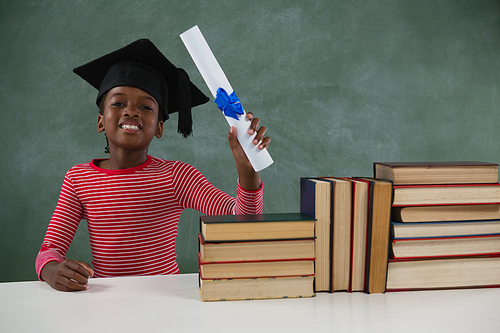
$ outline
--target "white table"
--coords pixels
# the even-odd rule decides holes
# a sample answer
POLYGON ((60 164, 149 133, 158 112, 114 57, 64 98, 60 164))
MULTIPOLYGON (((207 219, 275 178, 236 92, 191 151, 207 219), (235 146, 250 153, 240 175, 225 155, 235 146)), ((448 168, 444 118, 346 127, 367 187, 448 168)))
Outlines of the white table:
POLYGON ((500 289, 478 289, 435 291, 403 292, 370 295, 361 293, 320 293, 314 298, 212 302, 201 302, 196 273, 173 276, 131 277, 89 280, 90 291, 67 293, 53 290, 46 284, 38 281, 30 282, 0 283, 0 332, 121 332, 308 332, 500 332, 500 289))

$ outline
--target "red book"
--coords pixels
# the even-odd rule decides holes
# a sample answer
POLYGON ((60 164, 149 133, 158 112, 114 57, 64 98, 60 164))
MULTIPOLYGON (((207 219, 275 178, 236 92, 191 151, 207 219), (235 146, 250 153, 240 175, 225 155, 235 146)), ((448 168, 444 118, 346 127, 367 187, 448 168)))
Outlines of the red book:
POLYGON ((498 164, 484 162, 468 161, 452 162, 374 162, 374 177, 391 180, 396 185, 407 184, 435 184, 478 183, 494 183, 498 182, 498 164))
POLYGON ((389 254, 389 248, 390 220, 392 197, 392 184, 390 181, 371 178, 360 178, 369 181, 369 208, 366 241, 366 253, 365 282, 364 291, 367 293, 384 293, 386 286, 387 269, 389 254))
POLYGON ((200 294, 203 301, 235 300, 244 299, 284 298, 303 297, 315 297, 314 286, 314 259, 249 261, 241 262, 224 262, 214 263, 202 262, 199 253, 199 278, 200 294))
POLYGON ((394 207, 392 210, 392 217, 393 221, 408 223, 415 222, 459 221, 496 220, 500 220, 500 204, 482 204, 472 205, 451 205, 429 206, 394 207))
POLYGON ((302 239, 263 241, 227 242, 214 242, 206 243, 200 233, 199 238, 199 252, 201 256, 201 261, 206 262, 228 262, 251 261, 278 260, 302 259, 315 258, 315 239, 302 239))
POLYGON ((331 258, 332 264, 331 268, 332 284, 333 291, 345 291, 349 290, 349 285, 351 261, 351 247, 352 207, 352 182, 344 178, 328 177, 319 177, 331 182, 332 186, 332 200, 331 205, 332 209, 331 224, 332 241, 331 246, 331 258))
POLYGON ((370 181, 362 179, 350 178, 343 178, 352 182, 352 195, 351 226, 350 263, 349 292, 364 291, 365 283, 365 272, 367 261, 366 254, 367 248, 366 248, 370 206, 370 181))
POLYGON ((399 259, 390 259, 388 267, 387 286, 386 292, 397 291, 420 290, 462 288, 495 287, 500 287, 500 256, 496 255, 489 256, 480 256, 430 259, 417 260, 399 259))
POLYGON ((440 257, 463 256, 495 254, 500 254, 500 235, 481 235, 479 236, 445 237, 433 238, 397 239, 393 239, 391 243, 391 258, 423 258, 440 257))
POLYGON ((221 262, 203 262, 199 253, 199 272, 202 279, 230 279, 253 278, 278 277, 295 276, 314 276, 314 258, 281 260, 267 260, 245 261, 221 262))
POLYGON ((393 185, 394 193, 393 207, 423 206, 444 205, 461 205, 484 204, 500 204, 500 183, 493 184, 467 184, 445 185, 393 185))

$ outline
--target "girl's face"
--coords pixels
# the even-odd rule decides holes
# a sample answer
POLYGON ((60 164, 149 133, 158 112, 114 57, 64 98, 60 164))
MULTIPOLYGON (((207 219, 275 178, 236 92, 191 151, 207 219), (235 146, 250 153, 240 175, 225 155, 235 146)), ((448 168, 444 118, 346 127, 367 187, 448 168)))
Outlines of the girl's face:
POLYGON ((108 92, 104 101, 104 110, 103 114, 98 116, 97 129, 99 133, 105 131, 109 142, 110 150, 132 150, 134 151, 143 150, 147 151, 150 143, 155 136, 161 138, 163 131, 163 123, 159 118, 160 107, 158 103, 151 95, 140 89, 127 86, 120 86, 112 89, 108 92))

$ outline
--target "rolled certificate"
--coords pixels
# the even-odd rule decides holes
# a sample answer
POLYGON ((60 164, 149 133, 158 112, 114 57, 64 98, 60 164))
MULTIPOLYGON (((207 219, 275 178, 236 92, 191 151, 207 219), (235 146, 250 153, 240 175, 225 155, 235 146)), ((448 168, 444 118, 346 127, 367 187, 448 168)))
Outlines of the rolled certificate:
POLYGON ((197 25, 179 35, 183 42, 211 92, 219 108, 222 112, 230 126, 234 126, 237 131, 237 137, 239 142, 256 172, 261 171, 273 163, 273 161, 266 148, 261 150, 252 142, 256 134, 249 135, 248 131, 251 121, 246 118, 246 114, 223 71, 197 25))

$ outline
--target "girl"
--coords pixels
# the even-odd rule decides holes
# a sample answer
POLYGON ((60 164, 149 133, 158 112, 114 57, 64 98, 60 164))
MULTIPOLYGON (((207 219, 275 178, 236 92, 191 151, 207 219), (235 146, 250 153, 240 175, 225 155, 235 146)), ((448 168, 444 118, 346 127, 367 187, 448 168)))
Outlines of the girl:
MULTIPOLYGON (((232 127, 228 134, 229 144, 235 159, 239 178, 237 184, 237 197, 233 198, 213 186, 193 166, 177 161, 171 161, 149 156, 147 150, 154 137, 161 138, 163 131, 163 124, 172 112, 179 112, 178 132, 187 137, 192 131, 191 108, 209 100, 189 79, 185 71, 176 67, 148 40, 142 39, 75 69, 74 72, 99 90, 96 102, 99 107, 96 131, 105 133, 108 143, 109 159, 96 159, 91 162, 74 166, 66 174, 58 202, 36 261, 36 270, 39 278, 55 289, 65 291, 88 290, 88 278, 130 275, 178 274, 175 251, 175 242, 179 217, 185 208, 195 209, 206 215, 239 214, 258 214, 262 212, 262 184, 258 173, 254 171, 236 137, 236 130, 232 127), (87 219, 91 247, 93 268, 87 263, 64 259, 81 219, 87 219)), ((270 137, 264 137, 267 128, 259 126, 259 120, 248 113, 247 118, 252 119, 249 134, 257 132, 254 142, 261 150, 269 147, 270 137)))

